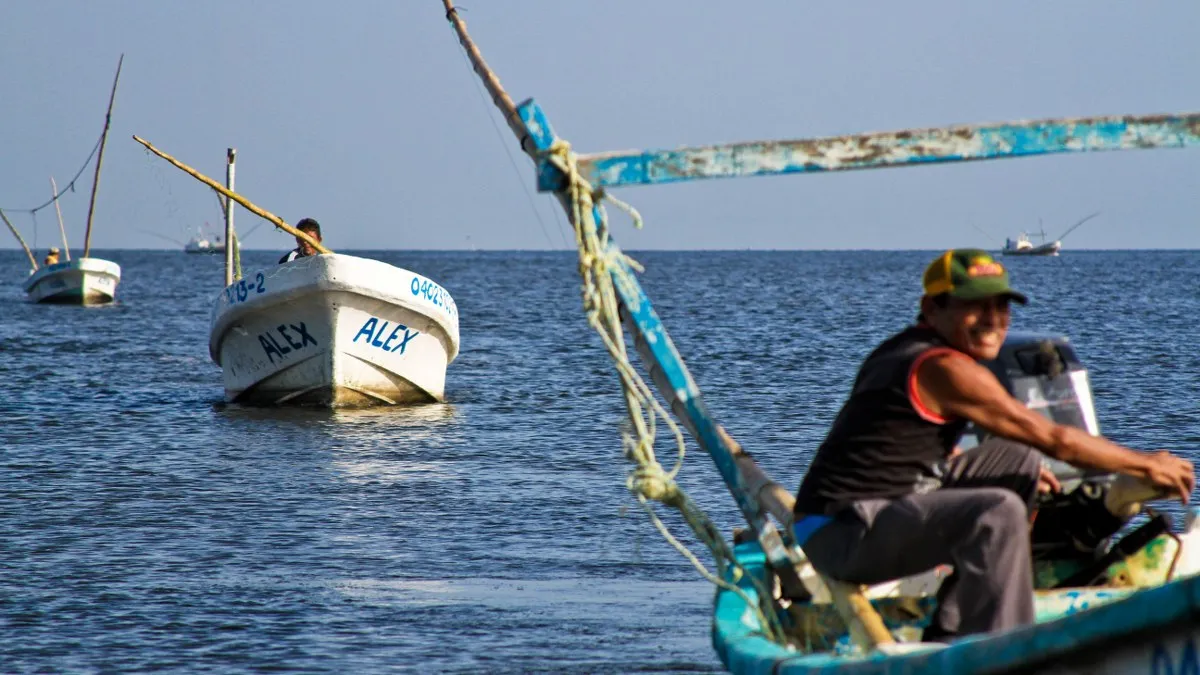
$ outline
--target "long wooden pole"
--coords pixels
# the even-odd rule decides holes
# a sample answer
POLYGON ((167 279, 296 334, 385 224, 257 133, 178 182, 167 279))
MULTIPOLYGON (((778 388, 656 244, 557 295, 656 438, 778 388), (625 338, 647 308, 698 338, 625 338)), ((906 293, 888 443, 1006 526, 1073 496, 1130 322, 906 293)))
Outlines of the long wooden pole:
POLYGON ((0 217, 8 227, 25 251, 30 261, 33 270, 35 271, 39 268, 35 257, 30 249, 17 230, 12 224, 2 210, 0 210, 0 217))
POLYGON ((519 141, 523 150, 532 157, 536 157, 537 153, 536 145, 530 137, 512 99, 503 87, 494 72, 488 67, 481 53, 470 38, 465 24, 458 15, 457 10, 454 6, 452 0, 443 0, 447 19, 452 23, 459 38, 460 43, 467 52, 469 60, 475 73, 481 78, 494 103, 504 115, 508 125, 519 141))
POLYGON ((291 226, 277 216, 259 207, 240 195, 226 188, 219 183, 153 146, 150 142, 135 135, 133 139, 158 156, 192 176, 228 199, 231 199, 256 215, 269 221, 278 228, 309 243, 320 253, 332 253, 332 251, 306 233, 291 226))
POLYGON ((96 164, 87 220, 84 249, 82 257, 87 258, 90 252, 90 239, 92 230, 94 211, 107 135, 111 124, 111 116, 121 69, 123 62, 123 53, 119 59, 117 71, 113 83, 105 119, 105 125, 103 130, 96 164))
MULTIPOLYGON (((224 237, 225 243, 225 285, 230 286, 234 280, 234 247, 236 243, 234 232, 234 205, 231 200, 225 199, 224 203, 225 233, 224 237)), ((226 185, 230 192, 235 191, 235 168, 236 148, 227 148, 226 185)))
POLYGON ((70 261, 70 256, 68 243, 58 198, 59 197, 55 180, 52 175, 50 178, 54 199, 54 204, 63 244, 63 252, 67 261, 70 261))

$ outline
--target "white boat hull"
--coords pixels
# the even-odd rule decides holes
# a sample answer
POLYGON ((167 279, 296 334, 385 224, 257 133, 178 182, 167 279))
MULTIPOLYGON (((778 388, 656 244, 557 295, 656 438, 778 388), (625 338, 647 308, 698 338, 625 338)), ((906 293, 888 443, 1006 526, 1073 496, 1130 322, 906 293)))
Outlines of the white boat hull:
POLYGON ((209 355, 222 367, 226 400, 252 405, 308 405, 348 407, 443 401, 446 368, 459 352, 458 313, 452 298, 440 286, 421 275, 374 260, 338 254, 316 255, 247 274, 245 279, 225 289, 214 302, 209 355))
POLYGON ((101 304, 113 301, 121 273, 120 266, 113 262, 97 258, 81 258, 74 260, 62 262, 40 268, 24 282, 23 288, 30 300, 42 303, 85 304, 101 304))

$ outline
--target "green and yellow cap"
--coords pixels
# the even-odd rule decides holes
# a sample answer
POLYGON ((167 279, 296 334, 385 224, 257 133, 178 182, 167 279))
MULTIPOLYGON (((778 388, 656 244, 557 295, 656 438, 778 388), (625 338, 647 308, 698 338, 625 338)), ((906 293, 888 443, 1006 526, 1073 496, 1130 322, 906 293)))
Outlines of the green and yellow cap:
POLYGON ((980 249, 954 249, 945 252, 928 265, 923 276, 924 295, 934 296, 946 293, 953 297, 970 300, 999 295, 1004 295, 1021 304, 1027 304, 1027 296, 1013 290, 1009 285, 1008 274, 1004 267, 987 252, 980 249))

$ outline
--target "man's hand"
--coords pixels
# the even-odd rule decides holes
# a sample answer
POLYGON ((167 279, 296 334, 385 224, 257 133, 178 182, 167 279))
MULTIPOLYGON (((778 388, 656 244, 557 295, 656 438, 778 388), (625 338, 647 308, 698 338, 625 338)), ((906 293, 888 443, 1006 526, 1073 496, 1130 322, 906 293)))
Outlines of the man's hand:
POLYGON ((1160 450, 1152 454, 1147 454, 1146 480, 1156 487, 1160 488, 1172 496, 1176 496, 1186 505, 1195 486, 1195 474, 1192 462, 1173 455, 1169 452, 1160 450))
POLYGON ((1059 493, 1061 490, 1061 484, 1050 468, 1044 464, 1041 466, 1037 489, 1039 493, 1059 493))

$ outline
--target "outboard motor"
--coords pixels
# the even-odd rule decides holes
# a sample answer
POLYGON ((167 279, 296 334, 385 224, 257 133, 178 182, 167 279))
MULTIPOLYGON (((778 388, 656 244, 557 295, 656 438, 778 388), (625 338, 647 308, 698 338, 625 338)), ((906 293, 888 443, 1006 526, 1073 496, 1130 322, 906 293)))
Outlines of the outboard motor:
MULTIPOLYGON (((1094 435, 1100 434, 1086 369, 1065 336, 1028 333, 1010 333, 996 359, 984 363, 1015 398, 1056 423, 1078 427, 1094 435)), ((1059 494, 1039 496, 1038 511, 1032 534, 1034 557, 1092 557, 1124 525, 1125 519, 1110 512, 1105 506, 1105 497, 1116 476, 1109 473, 1082 469, 1047 456, 1045 460, 1063 487, 1059 494)), ((988 433, 972 426, 967 429, 960 444, 966 451, 986 439, 988 433)))

